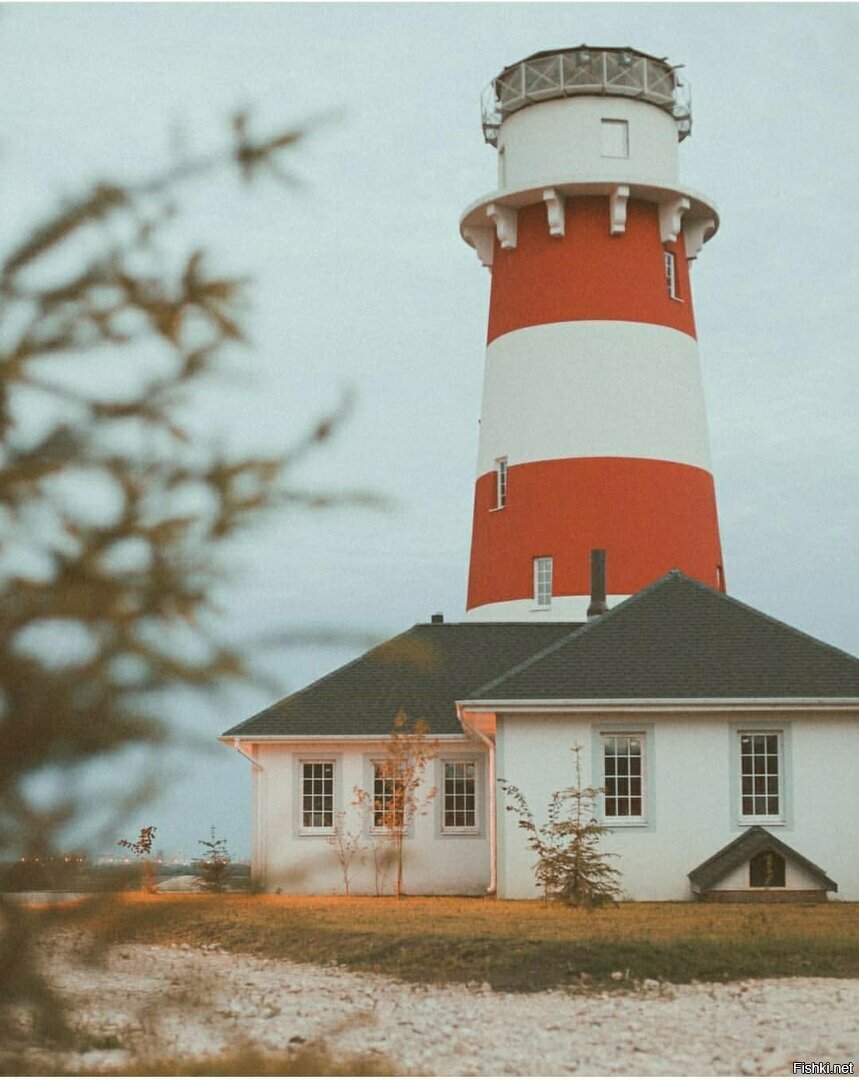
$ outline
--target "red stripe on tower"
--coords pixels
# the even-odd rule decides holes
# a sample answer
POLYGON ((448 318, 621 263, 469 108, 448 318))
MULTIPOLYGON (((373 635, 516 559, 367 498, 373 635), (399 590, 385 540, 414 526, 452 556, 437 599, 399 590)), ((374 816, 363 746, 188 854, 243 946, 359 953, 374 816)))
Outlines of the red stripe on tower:
POLYGON ((674 328, 695 337, 687 260, 678 256, 679 244, 660 240, 658 206, 639 200, 629 200, 623 242, 608 231, 606 197, 585 196, 566 200, 564 237, 554 238, 547 229, 545 206, 524 206, 518 216, 517 247, 509 249, 496 248, 492 270, 488 342, 519 328, 548 323, 592 319, 653 323, 674 328), (672 253, 677 271, 674 299, 666 287, 664 253, 672 253))
POLYGON ((484 133, 498 151, 499 187, 465 211, 461 233, 493 271, 467 608, 470 617, 488 619, 584 619, 589 598, 589 551, 607 549, 609 602, 634 593, 674 567, 712 586, 725 588, 688 266, 717 227, 716 209, 703 197, 678 183, 678 142, 689 132, 690 118, 675 71, 666 62, 629 49, 578 48, 538 54, 504 70, 484 97, 484 133))

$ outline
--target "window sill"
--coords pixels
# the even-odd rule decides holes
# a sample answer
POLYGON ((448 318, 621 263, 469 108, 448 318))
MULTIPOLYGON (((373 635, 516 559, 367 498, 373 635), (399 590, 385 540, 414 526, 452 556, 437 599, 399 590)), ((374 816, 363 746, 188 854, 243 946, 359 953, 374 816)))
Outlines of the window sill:
POLYGON ((627 819, 608 819, 604 818, 601 823, 604 827, 612 829, 615 828, 630 828, 645 827, 649 824, 645 818, 627 819))
POLYGON ((445 837, 470 837, 472 838, 481 836, 481 829, 477 826, 471 826, 467 827, 442 827, 441 831, 441 835, 445 837))
POLYGON ((756 816, 754 817, 744 817, 740 816, 737 822, 738 826, 750 826, 754 825, 769 826, 783 826, 787 823, 785 816, 773 817, 756 816))
POLYGON ((299 837, 325 837, 333 835, 334 831, 334 827, 309 828, 301 827, 298 833, 299 837))

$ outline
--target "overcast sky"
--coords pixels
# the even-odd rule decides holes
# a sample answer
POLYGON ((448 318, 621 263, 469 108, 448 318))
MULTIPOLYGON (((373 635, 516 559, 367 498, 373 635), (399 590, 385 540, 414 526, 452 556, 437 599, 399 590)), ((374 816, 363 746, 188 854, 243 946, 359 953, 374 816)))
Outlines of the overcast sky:
MULTIPOLYGON (((282 447, 352 387, 358 402, 346 429, 301 474, 307 486, 371 488, 395 504, 388 513, 350 510, 278 518, 246 544, 229 599, 230 633, 328 628, 386 637, 439 611, 457 621, 464 606, 489 277, 457 233, 460 210, 495 185, 495 152, 482 141, 479 92, 502 67, 540 49, 580 44, 632 46, 682 64, 692 88, 693 134, 681 147, 682 182, 711 196, 721 212, 721 229, 694 265, 693 283, 728 586, 732 595, 846 650, 859 653, 859 444, 857 131, 859 7, 821 4, 185 5, 14 5, 1 11, 0 238, 5 244, 45 206, 98 177, 135 175, 163 162, 178 134, 200 149, 213 143, 237 106, 251 106, 263 131, 332 114, 290 160, 305 186, 297 193, 266 184, 250 192, 219 182, 188 202, 176 249, 205 240, 219 269, 253 275, 252 347, 241 384, 199 406, 236 447, 282 447)), ((165 769, 180 776, 133 824, 157 823, 164 852, 192 854, 212 823, 238 856, 250 850, 249 765, 213 739, 223 730, 271 702, 272 694, 251 689, 219 704, 175 699, 173 717, 214 746, 211 754, 165 755, 165 769)), ((280 650, 267 664, 287 693, 351 658, 354 646, 280 650)))

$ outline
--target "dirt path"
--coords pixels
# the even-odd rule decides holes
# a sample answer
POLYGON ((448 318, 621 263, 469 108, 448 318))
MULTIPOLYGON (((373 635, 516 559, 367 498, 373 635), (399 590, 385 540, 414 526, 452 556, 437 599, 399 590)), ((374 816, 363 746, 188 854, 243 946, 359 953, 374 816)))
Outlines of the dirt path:
POLYGON ((86 968, 74 961, 66 939, 56 941, 48 961, 56 984, 75 1002, 74 1022, 94 1033, 107 1048, 73 1056, 68 1066, 86 1072, 121 1066, 143 1050, 194 1055, 217 1052, 245 1039, 266 1050, 283 1050, 323 1036, 334 1051, 386 1053, 404 1072, 441 1075, 548 1075, 787 1074, 793 1061, 856 1061, 859 1050, 859 981, 811 978, 673 987, 652 983, 639 992, 596 996, 556 992, 525 995, 494 993, 487 987, 410 986, 333 967, 314 967, 190 947, 117 946, 102 967, 86 968))

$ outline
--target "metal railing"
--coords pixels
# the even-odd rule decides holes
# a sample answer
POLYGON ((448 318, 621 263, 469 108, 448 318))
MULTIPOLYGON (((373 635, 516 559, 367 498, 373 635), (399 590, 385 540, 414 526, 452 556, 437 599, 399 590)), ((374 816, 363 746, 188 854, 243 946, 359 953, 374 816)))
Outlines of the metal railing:
POLYGON ((534 56, 506 69, 486 87, 481 98, 482 121, 485 140, 496 146, 498 129, 506 117, 531 104, 555 98, 577 95, 610 95, 640 99, 660 107, 675 118, 680 141, 691 133, 691 99, 688 87, 680 83, 673 68, 664 61, 627 49, 598 49, 581 47, 552 54, 534 56))

